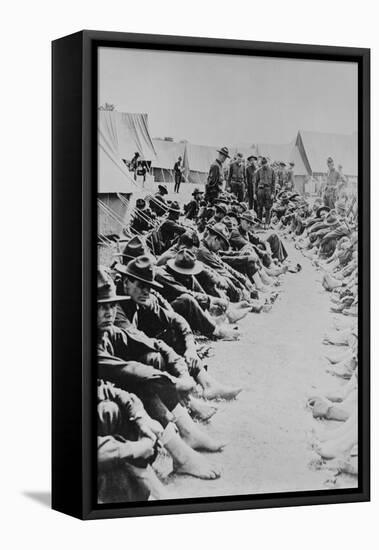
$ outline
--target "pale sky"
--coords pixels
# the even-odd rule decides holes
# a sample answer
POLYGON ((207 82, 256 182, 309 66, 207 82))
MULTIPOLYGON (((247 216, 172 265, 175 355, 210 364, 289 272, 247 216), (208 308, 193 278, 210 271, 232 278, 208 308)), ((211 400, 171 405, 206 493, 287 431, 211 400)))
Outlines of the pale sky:
POLYGON ((118 111, 148 113, 150 132, 153 137, 172 136, 175 140, 186 139, 194 144, 215 145, 249 145, 257 142, 266 143, 287 143, 294 139, 299 129, 313 131, 348 134, 357 131, 358 92, 357 87, 357 65, 352 63, 295 60, 287 59, 126 49, 120 48, 99 48, 99 104, 106 102, 115 104, 118 111))

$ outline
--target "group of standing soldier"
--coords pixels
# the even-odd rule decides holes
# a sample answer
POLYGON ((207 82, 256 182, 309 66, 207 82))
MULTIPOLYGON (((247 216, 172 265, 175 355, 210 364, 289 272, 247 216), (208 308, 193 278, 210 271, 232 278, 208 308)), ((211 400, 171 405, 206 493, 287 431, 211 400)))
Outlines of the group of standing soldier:
POLYGON ((222 147, 218 152, 218 156, 211 166, 209 172, 206 186, 205 199, 212 204, 217 200, 223 189, 226 180, 226 190, 234 194, 238 202, 248 201, 249 209, 255 209, 259 219, 263 220, 263 213, 265 217, 265 223, 268 227, 270 222, 271 210, 277 190, 293 191, 294 187, 294 163, 290 161, 288 169, 284 162, 276 163, 271 165, 266 157, 248 156, 245 163, 242 153, 237 153, 230 163, 226 174, 223 168, 226 159, 230 158, 228 147, 222 147))

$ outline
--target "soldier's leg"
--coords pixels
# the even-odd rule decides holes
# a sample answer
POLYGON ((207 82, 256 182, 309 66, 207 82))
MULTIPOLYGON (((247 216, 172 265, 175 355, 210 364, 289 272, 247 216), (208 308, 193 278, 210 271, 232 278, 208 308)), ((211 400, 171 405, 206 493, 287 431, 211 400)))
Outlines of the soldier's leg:
POLYGON ((262 219, 264 200, 264 190, 262 189, 258 189, 257 192, 257 202, 256 200, 257 206, 257 216, 262 222, 263 220, 262 219))
POLYGON ((209 314, 202 309, 194 297, 188 294, 184 294, 172 301, 171 305, 175 311, 187 320, 193 330, 209 337, 212 336, 216 328, 216 326, 209 314))

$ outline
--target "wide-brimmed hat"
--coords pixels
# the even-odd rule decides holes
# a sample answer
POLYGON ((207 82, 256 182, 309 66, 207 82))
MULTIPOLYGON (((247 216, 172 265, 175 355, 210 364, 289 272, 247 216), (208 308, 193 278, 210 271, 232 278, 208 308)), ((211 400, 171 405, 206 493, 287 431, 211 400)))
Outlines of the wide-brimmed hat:
POLYGON ((163 194, 168 194, 168 190, 166 185, 164 184, 160 184, 159 183, 158 188, 163 194))
POLYGON ((286 166, 286 163, 282 161, 278 163, 280 164, 278 165, 282 166, 286 166))
POLYGON ((324 224, 329 225, 333 225, 338 222, 337 214, 336 214, 335 210, 331 210, 323 221, 324 224))
POLYGON ((164 288, 161 284, 155 281, 155 277, 154 266, 152 258, 147 255, 143 255, 136 258, 130 262, 126 265, 118 264, 116 269, 121 273, 129 277, 131 277, 145 283, 149 286, 159 289, 164 288))
POLYGON ((168 207, 168 211, 174 213, 181 214, 181 211, 179 203, 176 201, 172 201, 170 205, 168 207))
POLYGON ((193 196, 197 195, 204 194, 204 191, 200 190, 199 188, 195 188, 193 192, 192 193, 193 196))
POLYGON ((256 160, 254 161, 258 160, 256 156, 255 155, 251 155, 247 157, 248 162, 250 159, 256 160))
POLYGON ((228 210, 226 204, 222 202, 218 202, 220 203, 215 204, 215 209, 220 211, 224 213, 226 215, 228 210))
POLYGON ((136 207, 142 209, 146 207, 146 201, 142 198, 138 198, 136 201, 136 207))
POLYGON ((107 271, 103 266, 99 266, 97 272, 97 303, 111 303, 120 301, 124 301, 130 299, 126 296, 121 296, 116 294, 116 287, 110 275, 107 271))
POLYGON ((197 260, 194 254, 190 251, 186 249, 181 249, 176 254, 175 258, 168 260, 167 264, 169 268, 178 273, 186 275, 195 275, 199 273, 203 270, 203 264, 197 260))
POLYGON ((244 220, 250 223, 255 224, 257 223, 257 218, 249 211, 245 212, 244 212, 239 216, 240 220, 244 220))
POLYGON ((223 155, 228 158, 230 158, 230 156, 229 151, 227 147, 222 147, 221 149, 217 150, 217 152, 223 155))
POLYGON ((116 256, 120 256, 132 259, 136 258, 146 253, 146 248, 142 239, 138 236, 134 236, 127 242, 122 252, 114 255, 116 256))
POLYGON ((322 206, 318 208, 316 212, 316 217, 320 218, 323 211, 328 212, 330 212, 330 208, 327 206, 322 206))
POLYGON ((221 238, 223 242, 226 247, 226 251, 229 247, 229 236, 230 236, 229 232, 227 228, 223 223, 220 222, 213 225, 208 225, 207 228, 210 232, 216 235, 221 238))
POLYGON ((290 164, 289 165, 293 167, 294 165, 295 167, 295 163, 292 161, 288 163, 290 164))

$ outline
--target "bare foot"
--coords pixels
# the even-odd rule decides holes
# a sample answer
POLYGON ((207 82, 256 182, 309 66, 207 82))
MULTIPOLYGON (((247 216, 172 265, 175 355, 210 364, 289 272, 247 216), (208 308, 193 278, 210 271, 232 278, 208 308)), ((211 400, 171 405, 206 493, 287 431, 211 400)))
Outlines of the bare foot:
POLYGON ((222 326, 217 326, 215 332, 214 330, 213 336, 218 339, 233 341, 231 340, 236 340, 238 339, 240 335, 239 331, 235 328, 232 328, 221 325, 222 326))
POLYGON ((183 439, 187 444, 187 445, 193 449, 199 449, 211 452, 219 452, 226 446, 225 442, 216 441, 205 433, 194 423, 190 430, 184 429, 179 425, 178 425, 180 433, 183 439))
POLYGON ((228 321, 233 324, 244 318, 247 314, 249 310, 245 308, 233 308, 229 307, 227 314, 228 321))
POLYGON ((213 405, 210 405, 199 399, 195 398, 191 396, 188 406, 193 416, 203 421, 207 421, 214 416, 217 411, 217 407, 213 405))
POLYGON ((204 388, 203 397, 207 399, 217 399, 217 398, 229 400, 234 399, 242 390, 242 388, 237 388, 227 387, 216 383, 204 388))
POLYGON ((175 471, 178 474, 186 475, 191 475, 198 478, 203 479, 216 479, 220 477, 220 472, 215 466, 210 463, 203 457, 194 450, 190 449, 187 456, 186 460, 181 463, 174 463, 175 471))

